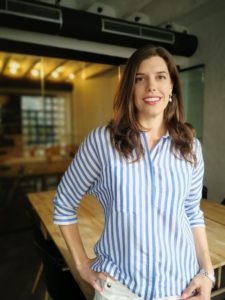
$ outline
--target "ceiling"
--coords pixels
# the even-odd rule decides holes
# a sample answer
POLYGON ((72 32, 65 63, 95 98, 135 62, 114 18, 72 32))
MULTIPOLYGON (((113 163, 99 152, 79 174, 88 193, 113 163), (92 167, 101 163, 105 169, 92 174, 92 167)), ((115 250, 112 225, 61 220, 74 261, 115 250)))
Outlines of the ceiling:
MULTIPOLYGON (((105 15, 117 18, 164 28, 170 27, 176 31, 190 31, 189 26, 225 8, 225 0, 133 0, 102 0, 98 1, 92 0, 42 0, 41 2, 57 5, 64 6, 71 8, 88 11, 94 13, 105 15)), ((86 63, 82 61, 77 61, 49 58, 27 55, 0 52, 0 77, 13 78, 18 78, 26 80, 38 80, 43 79, 56 82, 72 82, 78 77, 87 78, 103 73, 114 66, 108 65, 95 64, 86 63)))
POLYGON ((225 8, 225 0, 149 0, 101 0, 97 1, 93 0, 46 0, 43 2, 54 3, 59 3, 59 5, 101 14, 110 16, 121 19, 162 27, 164 28, 168 25, 174 26, 177 31, 188 30, 190 25, 219 11, 225 8))
POLYGON ((45 57, 40 57, 31 55, 27 55, 12 53, 0 52, 0 77, 8 79, 18 79, 36 81, 42 79, 53 82, 58 83, 70 83, 74 82, 78 78, 87 79, 101 74, 106 71, 115 67, 115 66, 105 64, 89 63, 82 61, 78 61, 45 57))

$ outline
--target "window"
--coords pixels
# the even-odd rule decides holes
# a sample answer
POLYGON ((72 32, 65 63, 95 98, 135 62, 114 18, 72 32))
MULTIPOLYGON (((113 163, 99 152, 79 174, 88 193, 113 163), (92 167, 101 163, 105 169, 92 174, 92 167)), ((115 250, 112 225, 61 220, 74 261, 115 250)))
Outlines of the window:
POLYGON ((50 146, 59 145, 61 140, 64 136, 65 132, 65 99, 55 96, 48 97, 28 96, 21 96, 22 122, 22 128, 24 143, 25 146, 50 146))

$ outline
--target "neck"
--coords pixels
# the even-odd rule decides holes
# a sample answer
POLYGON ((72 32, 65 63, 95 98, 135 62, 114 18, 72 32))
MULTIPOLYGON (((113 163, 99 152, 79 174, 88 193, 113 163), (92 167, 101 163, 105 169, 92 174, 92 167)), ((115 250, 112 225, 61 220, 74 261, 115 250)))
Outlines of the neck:
POLYGON ((162 136, 166 134, 166 127, 163 120, 160 120, 156 118, 157 119, 147 119, 149 120, 142 122, 140 119, 140 123, 147 131, 147 136, 150 136, 148 137, 154 140, 157 140, 162 136))
POLYGON ((139 120, 140 124, 145 128, 147 129, 146 135, 149 148, 152 149, 158 142, 163 135, 165 135, 166 131, 166 127, 164 122, 163 119, 159 118, 147 118, 149 119, 145 119, 144 122, 141 120, 139 120))

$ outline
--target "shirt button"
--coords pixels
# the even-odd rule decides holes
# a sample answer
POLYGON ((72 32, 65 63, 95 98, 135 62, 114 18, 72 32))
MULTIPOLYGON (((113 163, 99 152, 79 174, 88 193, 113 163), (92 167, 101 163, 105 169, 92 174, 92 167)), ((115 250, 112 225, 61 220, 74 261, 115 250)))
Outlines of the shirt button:
POLYGON ((110 288, 111 288, 111 283, 107 283, 107 287, 110 288))

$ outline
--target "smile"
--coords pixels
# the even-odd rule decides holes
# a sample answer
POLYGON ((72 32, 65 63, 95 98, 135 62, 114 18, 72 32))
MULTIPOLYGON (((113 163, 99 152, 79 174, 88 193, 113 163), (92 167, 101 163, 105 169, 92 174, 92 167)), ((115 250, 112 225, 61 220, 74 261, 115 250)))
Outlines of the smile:
POLYGON ((145 103, 152 105, 156 104, 162 99, 159 97, 147 97, 143 99, 145 103))

